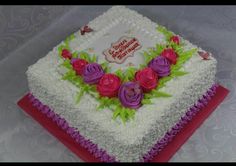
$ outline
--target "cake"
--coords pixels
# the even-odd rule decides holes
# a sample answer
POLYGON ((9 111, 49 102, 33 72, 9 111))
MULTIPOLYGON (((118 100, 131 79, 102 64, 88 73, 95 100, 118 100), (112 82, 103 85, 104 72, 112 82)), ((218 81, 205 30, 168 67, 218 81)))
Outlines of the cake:
POLYGON ((44 114, 69 134, 79 144, 88 150, 94 156, 104 162, 138 162, 149 161, 161 151, 167 145, 186 123, 191 120, 194 116, 210 99, 214 95, 216 87, 215 78, 217 61, 211 54, 171 31, 136 12, 123 6, 114 6, 72 34, 56 46, 45 56, 29 67, 26 73, 30 92, 29 99, 44 114))

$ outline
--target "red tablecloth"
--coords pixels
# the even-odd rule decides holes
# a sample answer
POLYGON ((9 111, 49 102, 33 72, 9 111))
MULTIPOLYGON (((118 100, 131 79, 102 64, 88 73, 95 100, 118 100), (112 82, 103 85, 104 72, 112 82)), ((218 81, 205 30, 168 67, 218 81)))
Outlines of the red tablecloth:
MULTIPOLYGON (((185 142, 194 132, 225 98, 229 92, 225 87, 219 86, 216 91, 216 95, 209 101, 208 105, 201 110, 197 114, 192 120, 192 121, 185 125, 185 126, 163 150, 156 156, 152 162, 167 162, 185 142)), ((99 160, 92 156, 86 149, 82 147, 77 143, 64 131, 58 127, 56 123, 52 122, 51 119, 45 117, 45 115, 43 114, 34 107, 31 104, 26 94, 23 98, 18 101, 18 105, 27 113, 31 116, 46 129, 66 146, 73 152, 81 159, 86 162, 99 162, 99 160)))

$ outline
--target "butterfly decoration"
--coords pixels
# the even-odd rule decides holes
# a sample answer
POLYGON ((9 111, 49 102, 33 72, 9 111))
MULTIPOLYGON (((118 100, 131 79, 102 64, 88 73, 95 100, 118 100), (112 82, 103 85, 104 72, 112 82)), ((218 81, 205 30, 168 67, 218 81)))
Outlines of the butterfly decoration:
POLYGON ((83 35, 86 33, 92 32, 93 30, 93 29, 86 25, 87 26, 83 26, 80 30, 82 36, 83 35))
POLYGON ((208 52, 198 51, 198 53, 203 59, 204 60, 210 60, 210 54, 208 52))

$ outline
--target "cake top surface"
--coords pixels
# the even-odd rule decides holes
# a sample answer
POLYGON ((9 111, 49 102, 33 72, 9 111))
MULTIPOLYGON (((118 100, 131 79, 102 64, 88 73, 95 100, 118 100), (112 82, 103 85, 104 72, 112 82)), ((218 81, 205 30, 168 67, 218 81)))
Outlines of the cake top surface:
MULTIPOLYGON (((153 124, 167 113, 174 110, 169 110, 176 101, 181 99, 181 95, 189 88, 194 88, 192 85, 196 79, 201 79, 201 75, 205 72, 208 67, 216 65, 216 61, 211 55, 209 60, 204 60, 197 52, 205 53, 205 51, 178 36, 183 45, 175 46, 185 52, 193 50, 198 50, 192 53, 186 61, 182 58, 183 63, 179 66, 178 70, 171 70, 177 65, 173 64, 166 83, 161 86, 161 80, 166 77, 160 77, 159 82, 157 86, 160 97, 156 98, 145 98, 145 94, 150 94, 149 92, 144 94, 145 102, 152 102, 152 104, 145 103, 134 111, 135 113, 134 120, 129 120, 123 125, 122 120, 122 116, 129 116, 129 109, 125 110, 127 114, 122 115, 123 107, 117 109, 118 114, 121 118, 113 119, 115 111, 109 104, 116 107, 118 99, 117 95, 115 100, 108 98, 102 99, 95 90, 93 85, 81 83, 80 76, 76 75, 77 82, 71 81, 67 71, 61 64, 68 67, 67 59, 61 57, 60 46, 65 45, 68 50, 76 54, 82 54, 90 57, 90 61, 95 56, 95 60, 97 64, 102 64, 106 62, 107 66, 110 68, 109 73, 117 74, 117 70, 121 69, 124 73, 118 76, 123 78, 127 75, 124 71, 129 71, 130 67, 134 67, 136 72, 141 69, 140 66, 149 64, 145 59, 144 52, 149 52, 150 57, 154 56, 156 49, 167 44, 165 33, 169 31, 160 32, 164 29, 157 30, 160 26, 147 18, 137 13, 122 6, 115 6, 100 16, 96 18, 83 27, 77 32, 74 33, 72 38, 64 41, 56 47, 45 57, 40 60, 34 65, 29 68, 33 70, 35 75, 42 78, 47 86, 54 84, 53 90, 47 93, 57 93, 61 99, 71 104, 71 108, 75 110, 98 125, 100 129, 108 130, 115 135, 117 135, 117 139, 124 140, 128 142, 134 142, 142 137, 153 124), (95 111, 99 106, 103 102, 102 112, 95 111), (75 98, 80 96, 81 100, 76 105, 75 98), (86 89, 81 96, 81 89, 86 89), (66 75, 67 81, 61 79, 66 75), (174 71, 178 71, 176 75, 174 75, 174 71), (89 91, 90 87, 93 90, 89 91), (77 93, 79 90, 79 96, 77 93)), ((132 81, 132 77, 127 80, 123 83, 132 81)), ((68 68, 71 72, 71 63, 68 68)), ((180 55, 176 61, 181 60, 180 55)), ((75 80, 74 74, 70 72, 73 76, 75 80)), ((91 66, 97 69, 97 67, 91 66)), ((93 63, 94 61, 88 62, 93 63)))

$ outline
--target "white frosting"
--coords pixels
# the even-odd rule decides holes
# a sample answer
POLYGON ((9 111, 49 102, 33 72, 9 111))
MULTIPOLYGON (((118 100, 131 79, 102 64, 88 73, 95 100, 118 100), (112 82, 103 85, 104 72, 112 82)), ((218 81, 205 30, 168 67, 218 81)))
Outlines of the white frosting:
MULTIPOLYGON (((167 83, 165 87, 160 90, 172 94, 171 98, 162 98, 152 99, 154 104, 150 105, 145 105, 138 109, 135 115, 135 119, 128 122, 124 125, 119 119, 112 121, 112 111, 106 109, 101 111, 97 111, 96 107, 98 103, 94 98, 87 94, 83 96, 79 104, 75 104, 75 95, 80 90, 69 82, 61 80, 61 75, 58 71, 60 70, 58 66, 61 62, 58 56, 57 46, 48 55, 41 59, 35 64, 29 67, 27 73, 30 91, 45 104, 52 108, 57 113, 64 117, 72 126, 77 127, 81 134, 90 139, 100 147, 121 161, 139 161, 139 158, 149 150, 180 118, 187 110, 215 81, 216 66, 217 62, 213 57, 207 61, 203 61, 200 56, 194 55, 189 61, 184 64, 183 70, 189 72, 187 75, 173 79, 167 83)), ((137 32, 143 32, 139 38, 144 46, 144 48, 152 46, 152 44, 164 42, 164 38, 162 34, 156 31, 157 24, 152 22, 147 18, 142 16, 136 12, 123 7, 114 7, 92 21, 88 25, 97 31, 81 36, 79 32, 75 33, 76 37, 69 45, 75 50, 85 49, 92 46, 98 50, 105 47, 108 41, 104 42, 104 45, 97 44, 102 35, 108 32, 114 31, 112 27, 116 29, 118 24, 123 20, 129 21, 128 25, 133 24, 138 28, 137 32), (143 37, 150 40, 143 40, 143 37)), ((186 45, 185 48, 187 50, 197 47, 185 40, 186 45)), ((117 41, 118 37, 111 37, 109 40, 117 41)), ((119 25, 117 29, 121 28, 120 33, 121 34, 122 29, 119 25)), ((135 60, 135 56, 129 58, 135 60)))
POLYGON ((138 14, 134 11, 128 10, 126 8, 118 6, 120 7, 114 7, 109 10, 101 16, 97 17, 96 19, 87 24, 95 31, 87 35, 81 36, 79 32, 77 32, 78 38, 72 41, 70 45, 72 49, 77 51, 86 50, 86 52, 88 48, 93 48, 95 53, 98 55, 98 62, 104 62, 105 58, 102 52, 107 48, 111 47, 111 43, 118 41, 118 39, 124 36, 137 38, 140 41, 142 48, 135 52, 133 56, 126 59, 124 63, 120 64, 112 63, 109 66, 111 67, 111 71, 114 71, 118 69, 123 69, 127 68, 129 63, 132 63, 135 67, 144 62, 143 57, 141 53, 145 50, 150 47, 154 47, 156 43, 164 42, 163 38, 162 34, 156 32, 155 28, 152 27, 157 27, 157 24, 153 23, 149 19, 142 16, 138 14))

